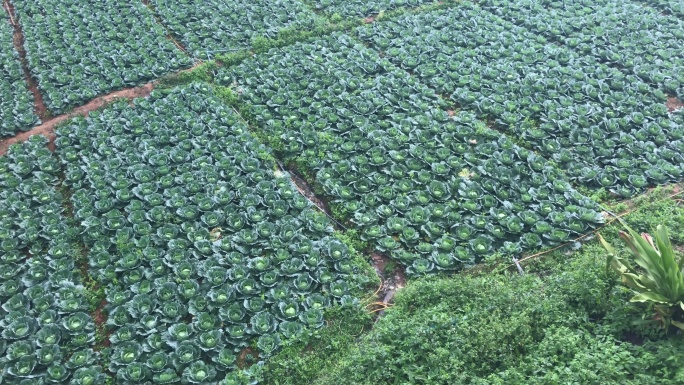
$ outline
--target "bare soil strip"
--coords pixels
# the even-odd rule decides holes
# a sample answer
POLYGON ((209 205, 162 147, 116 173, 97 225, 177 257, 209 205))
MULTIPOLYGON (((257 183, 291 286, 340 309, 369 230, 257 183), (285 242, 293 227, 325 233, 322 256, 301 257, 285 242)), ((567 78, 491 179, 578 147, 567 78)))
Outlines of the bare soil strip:
POLYGON ((676 97, 672 96, 669 96, 667 101, 666 104, 666 108, 667 106, 669 112, 673 112, 684 107, 684 103, 676 97))
POLYGON ((33 94, 35 106, 34 110, 36 114, 43 122, 50 118, 50 113, 45 104, 41 93, 40 93, 37 80, 31 75, 26 57, 26 52, 24 48, 24 37, 22 28, 17 14, 16 16, 14 7, 10 0, 3 0, 3 5, 10 18, 10 21, 14 29, 13 42, 15 49, 18 53, 22 69, 24 73, 25 80, 31 93, 33 94))

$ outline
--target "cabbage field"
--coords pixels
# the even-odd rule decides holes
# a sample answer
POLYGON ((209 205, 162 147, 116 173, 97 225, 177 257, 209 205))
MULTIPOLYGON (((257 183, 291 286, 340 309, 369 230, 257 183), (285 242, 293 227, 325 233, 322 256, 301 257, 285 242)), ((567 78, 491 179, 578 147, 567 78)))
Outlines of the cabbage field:
POLYGON ((23 81, 24 77, 19 60, 19 56, 12 44, 13 36, 13 30, 8 13, 2 8, 0 12, 0 127, 0 138, 14 135, 18 131, 27 131, 39 120, 34 113, 33 97, 29 92, 27 84, 23 81))
POLYGON ((478 2, 405 0, 145 1, 6 0, 0 15, 0 384, 241 384, 278 383, 265 367, 282 350, 319 337, 337 311, 389 304, 386 272, 370 263, 381 255, 412 282, 428 276, 457 277, 494 260, 509 262, 552 247, 570 251, 582 246, 576 240, 602 227, 609 217, 605 204, 635 198, 652 187, 681 182, 684 175, 684 89, 684 9, 681 1, 483 0, 478 2), (113 102, 101 102, 108 93, 143 86, 113 102))

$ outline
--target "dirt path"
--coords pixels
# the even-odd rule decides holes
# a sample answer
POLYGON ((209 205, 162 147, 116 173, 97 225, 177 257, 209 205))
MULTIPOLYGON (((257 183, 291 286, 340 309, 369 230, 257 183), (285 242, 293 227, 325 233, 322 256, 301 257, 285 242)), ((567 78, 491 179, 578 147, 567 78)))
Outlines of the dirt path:
POLYGON ((157 80, 138 87, 130 88, 117 91, 111 93, 97 98, 82 106, 76 108, 69 113, 52 118, 26 132, 22 132, 11 138, 0 140, 0 156, 4 155, 12 144, 25 141, 30 137, 34 135, 42 135, 48 138, 49 142, 48 146, 51 151, 54 151, 55 127, 61 123, 71 118, 79 115, 83 116, 87 116, 89 112, 100 108, 112 102, 117 99, 130 99, 148 96, 155 87, 157 80))

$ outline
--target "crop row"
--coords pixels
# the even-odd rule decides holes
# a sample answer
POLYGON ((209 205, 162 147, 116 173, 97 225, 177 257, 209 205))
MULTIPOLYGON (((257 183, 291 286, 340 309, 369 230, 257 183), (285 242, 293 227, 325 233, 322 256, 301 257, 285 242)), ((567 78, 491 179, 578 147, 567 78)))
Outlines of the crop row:
POLYGON ((63 113, 70 108, 110 91, 142 83, 159 77, 168 72, 189 66, 192 62, 176 48, 171 41, 165 38, 164 31, 141 2, 109 1, 86 2, 74 0, 13 0, 16 12, 22 25, 25 39, 24 44, 31 73, 37 79, 48 109, 55 114, 63 113))
POLYGON ((34 112, 33 98, 26 85, 18 54, 13 45, 13 31, 8 15, 3 7, 0 7, 0 138, 13 135, 18 131, 25 131, 38 122, 38 119, 34 112))
POLYGON ((155 12, 160 16, 164 24, 179 37, 184 45, 192 52, 193 56, 205 58, 207 51, 222 51, 248 48, 256 37, 276 38, 279 32, 285 29, 309 30, 320 20, 298 0, 253 0, 248 2, 213 0, 183 0, 179 1, 151 0, 155 12))
POLYGON ((604 62, 618 65, 637 75, 644 81, 661 88, 664 92, 677 95, 680 99, 684 99, 684 58, 679 53, 684 41, 684 21, 672 16, 663 15, 655 9, 628 2, 611 0, 577 0, 563 1, 545 0, 541 1, 523 0, 505 1, 485 0, 483 7, 535 32, 540 33, 564 44, 582 53, 594 56, 604 62))
POLYGON ((438 0, 373 0, 369 1, 363 0, 315 0, 314 5, 315 9, 330 14, 338 14, 347 17, 366 17, 374 15, 386 10, 390 10, 402 7, 417 7, 421 5, 434 3, 438 0))
POLYGON ((46 146, 46 140, 39 135, 24 144, 12 147, 7 155, 0 158, 0 305, 0 382, 10 384, 40 384, 44 383, 101 384, 104 379, 99 366, 93 365, 97 355, 92 349, 95 325, 89 314, 89 304, 74 258, 80 251, 74 248, 73 243, 78 237, 78 229, 69 225, 63 213, 63 197, 56 188, 60 171, 59 163, 46 146))
POLYGON ((678 17, 683 18, 684 16, 684 2, 681 0, 633 0, 640 3, 647 4, 669 13, 678 17))
POLYGON ((684 127, 670 120, 664 103, 666 95, 642 82, 634 75, 629 75, 569 49, 547 42, 545 38, 508 22, 475 6, 464 3, 461 7, 408 16, 358 29, 358 35, 382 52, 386 59, 410 72, 456 102, 463 108, 474 111, 480 117, 493 120, 497 127, 521 139, 540 153, 555 161, 574 180, 592 187, 605 187, 622 196, 630 196, 646 186, 680 179, 684 162, 681 154, 684 149, 684 127))
POLYGON ((78 118, 58 130, 57 149, 65 168, 65 182, 74 192, 71 198, 77 220, 82 224, 91 275, 105 287, 112 348, 110 369, 122 383, 168 382, 215 383, 225 377, 236 376, 236 354, 255 340, 260 357, 268 357, 284 339, 294 338, 305 329, 323 325, 323 309, 334 303, 353 303, 348 291, 360 281, 348 247, 334 237, 331 222, 294 188, 288 176, 276 172, 268 150, 249 134, 247 126, 204 85, 193 85, 171 91, 156 91, 147 99, 135 99, 133 108, 123 101, 85 118, 78 118))
POLYGON ((336 34, 309 44, 298 44, 245 61, 238 67, 222 69, 218 76, 219 82, 236 87, 246 111, 290 162, 297 164, 312 174, 342 213, 363 229, 363 237, 379 249, 409 266, 409 273, 420 274, 437 269, 451 270, 470 265, 495 252, 518 253, 522 250, 561 242, 586 231, 602 219, 593 203, 573 190, 558 170, 534 153, 519 147, 465 111, 449 117, 434 92, 347 36, 336 34))

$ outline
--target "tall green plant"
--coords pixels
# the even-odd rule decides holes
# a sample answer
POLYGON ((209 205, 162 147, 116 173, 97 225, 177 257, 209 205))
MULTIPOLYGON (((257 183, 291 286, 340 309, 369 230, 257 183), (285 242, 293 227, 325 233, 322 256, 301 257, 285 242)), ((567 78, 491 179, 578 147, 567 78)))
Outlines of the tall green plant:
POLYGON ((658 225, 655 234, 655 239, 650 235, 646 233, 639 234, 622 222, 626 230, 619 233, 620 237, 625 241, 637 267, 634 267, 628 259, 618 254, 614 248, 599 234, 600 241, 609 254, 606 269, 612 268, 620 274, 623 283, 629 287, 637 294, 631 298, 630 302, 643 302, 652 305, 654 310, 657 314, 656 319, 662 322, 665 328, 673 325, 684 330, 684 323, 673 320, 677 311, 684 310, 684 261, 676 257, 665 226, 658 225))

